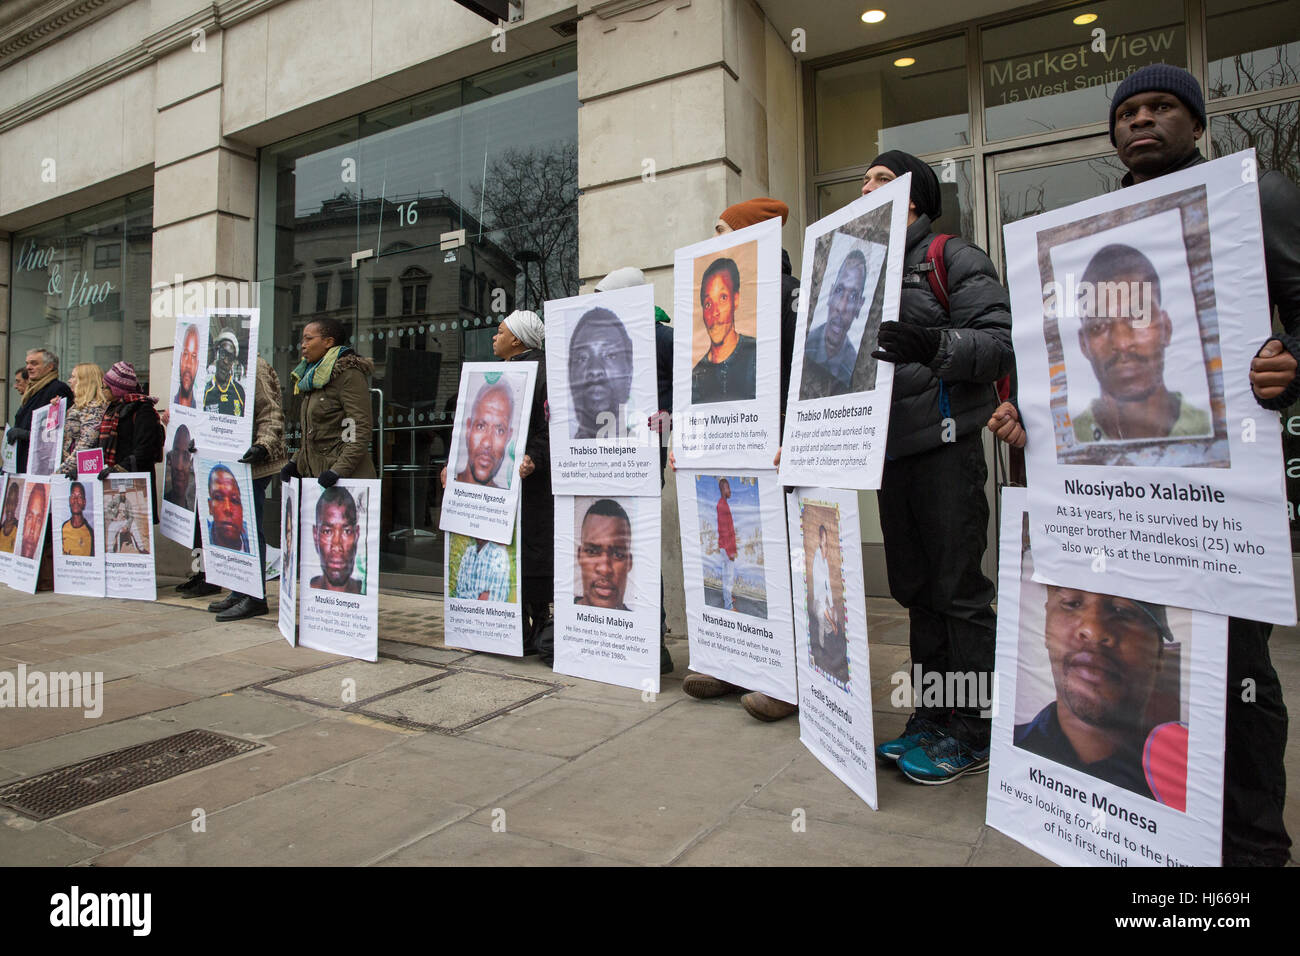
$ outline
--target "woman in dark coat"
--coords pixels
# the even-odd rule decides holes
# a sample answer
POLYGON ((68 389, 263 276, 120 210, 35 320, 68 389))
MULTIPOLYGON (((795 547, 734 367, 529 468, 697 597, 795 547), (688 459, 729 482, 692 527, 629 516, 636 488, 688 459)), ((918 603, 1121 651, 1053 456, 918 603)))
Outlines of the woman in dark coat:
MULTIPOLYGON (((158 398, 142 394, 133 364, 120 360, 104 374, 104 383, 111 395, 100 424, 99 448, 103 450, 103 468, 98 477, 102 481, 112 472, 152 472, 155 464, 163 460, 165 432, 155 406, 158 398)), ((153 508, 154 524, 158 522, 158 504, 154 480, 149 480, 153 508)))

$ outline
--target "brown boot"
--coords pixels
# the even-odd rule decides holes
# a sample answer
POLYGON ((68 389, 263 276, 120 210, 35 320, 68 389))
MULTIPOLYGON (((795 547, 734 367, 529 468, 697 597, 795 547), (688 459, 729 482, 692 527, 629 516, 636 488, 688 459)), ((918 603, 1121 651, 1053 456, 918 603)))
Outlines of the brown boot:
POLYGON ((780 720, 798 712, 797 706, 769 696, 759 692, 752 692, 743 695, 741 699, 742 706, 752 716, 761 721, 771 722, 780 720))
POLYGON ((683 691, 690 696, 699 699, 707 699, 719 697, 734 693, 744 693, 745 689, 736 685, 708 675, 692 673, 685 677, 682 684, 683 691))

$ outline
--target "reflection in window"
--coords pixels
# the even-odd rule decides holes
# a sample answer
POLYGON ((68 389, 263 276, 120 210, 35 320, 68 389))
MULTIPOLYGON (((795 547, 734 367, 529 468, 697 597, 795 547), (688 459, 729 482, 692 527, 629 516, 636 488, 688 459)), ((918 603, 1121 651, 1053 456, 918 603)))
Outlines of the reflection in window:
POLYGON ((328 280, 318 280, 316 286, 315 311, 319 313, 326 311, 327 307, 328 291, 328 280))
POLYGON ((373 300, 373 317, 380 318, 387 316, 387 286, 376 286, 373 290, 372 298, 373 300))
POLYGON ((1253 147, 1256 151, 1258 163, 1262 170, 1281 170, 1293 183, 1300 182, 1300 101, 1291 101, 1266 108, 1239 111, 1212 117, 1210 121, 1210 132, 1214 157, 1221 156, 1253 147))
POLYGON ((1206 39, 1209 62, 1206 92, 1208 98, 1220 98, 1300 83, 1300 0, 1206 0, 1206 39))

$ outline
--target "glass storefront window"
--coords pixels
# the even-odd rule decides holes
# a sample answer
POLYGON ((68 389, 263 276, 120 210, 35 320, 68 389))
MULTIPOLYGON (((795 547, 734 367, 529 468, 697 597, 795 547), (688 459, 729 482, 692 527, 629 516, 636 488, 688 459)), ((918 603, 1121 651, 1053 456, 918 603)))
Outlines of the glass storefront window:
POLYGON ((815 83, 817 123, 817 167, 825 171, 860 165, 882 152, 896 147, 918 155, 970 146, 965 37, 959 36, 818 70, 815 83))
MULTIPOLYGON (((933 226, 936 233, 960 236, 972 242, 976 242, 972 171, 972 163, 968 158, 949 162, 932 164, 932 168, 940 179, 943 214, 933 226)), ((818 218, 824 217, 861 196, 862 177, 818 185, 817 190, 818 218)))
POLYGON ((1206 93, 1209 99, 1231 96, 1300 83, 1300 0, 1206 0, 1206 41, 1209 60, 1206 93))
POLYGON ((1124 0, 1103 0, 981 30, 981 67, 986 141, 995 141, 1106 122, 1111 97, 1124 77, 1142 66, 1160 62, 1186 67, 1187 47, 1183 0, 1156 0, 1136 5, 1124 0))
POLYGON ((1300 150, 1296 149, 1300 137, 1300 99, 1288 102, 1264 108, 1244 110, 1210 117, 1210 136, 1214 157, 1222 156, 1253 147, 1261 170, 1280 170, 1294 183, 1300 183, 1300 150))
POLYGON ((8 370, 12 372, 33 348, 47 347, 58 354, 62 378, 79 362, 94 362, 106 370, 119 359, 133 363, 144 391, 148 390, 151 307, 152 190, 146 190, 15 233, 11 240, 11 278, 8 370))

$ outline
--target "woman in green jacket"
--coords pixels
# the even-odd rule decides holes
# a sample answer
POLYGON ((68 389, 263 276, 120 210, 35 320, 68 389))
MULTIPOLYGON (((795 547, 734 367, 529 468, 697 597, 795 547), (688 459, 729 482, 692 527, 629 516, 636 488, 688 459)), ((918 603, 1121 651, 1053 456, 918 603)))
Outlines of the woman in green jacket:
POLYGON ((341 478, 375 478, 376 474, 370 452, 372 413, 367 380, 373 370, 373 362, 355 353, 347 343, 347 328, 336 319, 320 318, 308 324, 303 330, 300 346, 302 360, 291 374, 294 384, 294 394, 302 396, 300 411, 301 441, 298 452, 281 471, 281 478, 286 481, 294 477, 316 478, 322 487, 331 487, 341 478))

